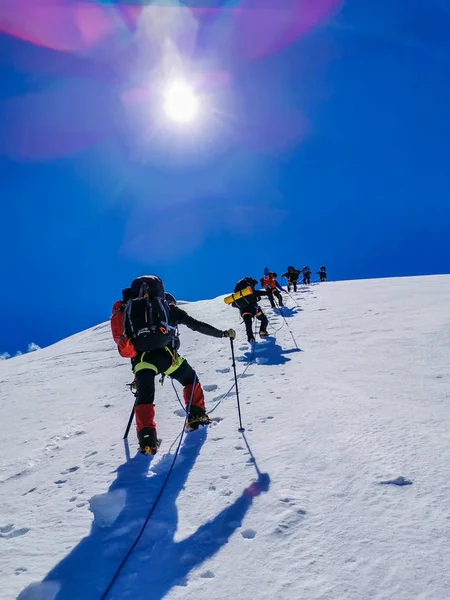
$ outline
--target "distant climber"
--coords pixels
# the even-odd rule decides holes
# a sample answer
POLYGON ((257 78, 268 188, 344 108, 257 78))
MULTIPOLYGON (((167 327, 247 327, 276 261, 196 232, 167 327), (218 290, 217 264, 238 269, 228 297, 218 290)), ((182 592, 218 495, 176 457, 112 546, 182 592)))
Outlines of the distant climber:
POLYGON ((326 267, 322 265, 317 273, 319 276, 320 282, 326 282, 327 278, 326 267))
POLYGON ((280 285, 276 279, 277 275, 276 273, 272 272, 271 273, 267 267, 264 270, 264 276, 260 279, 261 287, 269 293, 267 295, 270 302, 272 308, 276 307, 274 296, 277 298, 280 307, 284 306, 282 298, 280 291, 283 291, 283 289, 280 285))
POLYGON ((291 286, 293 287, 293 291, 297 293, 297 284, 299 276, 301 272, 301 271, 296 269, 292 266, 288 266, 287 272, 280 277, 286 277, 288 281, 288 283, 287 288, 289 293, 291 290, 291 286))
POLYGON ((309 285, 311 280, 311 270, 308 266, 304 266, 302 270, 302 283, 305 285, 309 285))
POLYGON ((254 317, 260 321, 260 325, 259 336, 266 337, 269 335, 267 331, 268 319, 258 304, 261 297, 269 295, 267 291, 255 290, 257 283, 256 279, 249 277, 245 277, 238 282, 235 287, 234 292, 240 292, 246 288, 251 288, 251 293, 236 300, 232 303, 232 306, 238 308, 243 319, 246 328, 247 338, 250 343, 255 341, 252 325, 254 317))
POLYGON ((135 375, 136 391, 135 415, 138 438, 141 452, 145 454, 156 454, 158 444, 155 417, 155 378, 157 374, 164 374, 180 382, 184 387, 183 394, 186 407, 189 411, 187 425, 190 431, 196 429, 201 425, 208 425, 210 420, 205 411, 204 394, 196 373, 186 360, 178 354, 177 339, 177 326, 182 323, 193 330, 206 335, 218 338, 230 337, 234 339, 236 332, 232 329, 222 331, 210 325, 197 320, 178 307, 173 296, 165 293, 162 280, 157 275, 140 276, 132 282, 131 286, 122 292, 123 300, 114 303, 111 324, 113 335, 121 355, 131 359, 132 368, 135 375))

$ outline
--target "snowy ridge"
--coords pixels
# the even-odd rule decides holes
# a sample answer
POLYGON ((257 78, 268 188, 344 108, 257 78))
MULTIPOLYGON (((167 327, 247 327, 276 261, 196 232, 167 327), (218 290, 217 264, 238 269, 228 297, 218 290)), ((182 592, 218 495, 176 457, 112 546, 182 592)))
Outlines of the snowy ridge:
MULTIPOLYGON (((256 600, 368 600, 447 600, 450 596, 450 491, 448 468, 450 461, 450 275, 331 283, 303 288, 286 301, 285 320, 262 302, 275 337, 257 343, 254 360, 239 382, 245 435, 239 434, 235 393, 223 400, 212 414, 214 422, 208 429, 187 435, 163 495, 138 544, 108 595, 108 599, 159 600, 256 600), (300 349, 296 350, 289 328, 300 349)), ((121 440, 134 399, 125 385, 133 379, 128 362, 119 358, 107 322, 42 350, 0 363, 2 443, 0 471, 0 585, 2 600, 99 600, 138 534, 168 471, 183 423, 182 412, 169 381, 156 389, 157 431, 164 441, 156 457, 139 456, 133 427, 128 448, 121 440)), ((210 409, 232 385, 230 341, 209 338, 181 328, 182 353, 198 372, 210 409)), ((218 299, 186 304, 189 314, 222 328, 235 327, 239 335, 236 344, 238 374, 242 372, 251 354, 237 312, 218 299)))

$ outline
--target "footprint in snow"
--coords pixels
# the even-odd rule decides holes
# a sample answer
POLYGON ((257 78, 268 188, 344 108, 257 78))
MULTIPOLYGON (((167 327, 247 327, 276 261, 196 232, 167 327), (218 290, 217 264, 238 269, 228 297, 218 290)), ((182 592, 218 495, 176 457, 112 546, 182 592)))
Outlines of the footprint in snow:
POLYGON ((28 528, 15 529, 15 525, 11 524, 1 527, 0 528, 0 538, 9 539, 15 538, 24 535, 31 530, 28 528))
POLYGON ((15 569, 14 572, 15 575, 20 575, 22 573, 27 571, 27 568, 23 567, 19 567, 15 569))
POLYGON ((12 524, 4 526, 0 526, 0 534, 6 534, 12 531, 14 527, 14 525, 12 524))
MULTIPOLYGON (((294 499, 287 497, 280 499, 280 503, 281 502, 285 504, 288 504, 290 507, 295 508, 297 503, 294 499)), ((302 509, 298 509, 294 511, 296 512, 295 513, 299 515, 305 515, 306 511, 302 509)))
POLYGON ((289 504, 291 505, 295 504, 295 501, 292 499, 288 497, 283 497, 285 498, 281 498, 280 501, 281 502, 285 504, 289 504))
POLYGON ((174 414, 180 417, 185 418, 186 414, 186 412, 185 410, 180 408, 174 411, 174 414))
POLYGON ((391 484, 392 485, 403 486, 412 485, 412 481, 402 476, 400 476, 395 479, 391 480, 388 480, 377 482, 381 485, 387 485, 391 484))
POLYGON ((37 487, 33 487, 35 488, 32 488, 26 492, 21 495, 24 496, 25 496, 37 490, 37 487))
POLYGON ((260 422, 263 423, 267 422, 266 421, 275 418, 272 416, 267 416, 269 417, 264 417, 260 418, 260 422))
POLYGON ((242 537, 246 539, 254 539, 256 536, 256 531, 252 529, 245 529, 245 530, 241 532, 242 537))
POLYGON ((211 579, 215 577, 214 573, 210 570, 208 570, 204 572, 199 576, 202 578, 211 579))
POLYGON ((62 480, 62 479, 60 480, 56 480, 54 483, 57 485, 61 485, 65 483, 66 483, 67 480, 62 480))
POLYGON ((221 373, 228 373, 230 372, 230 368, 223 368, 221 369, 216 369, 216 372, 221 373))
POLYGON ((203 385, 203 386, 204 391, 211 392, 209 391, 214 391, 219 387, 215 384, 211 384, 209 385, 203 385))
POLYGON ((76 472, 76 471, 80 469, 80 467, 78 466, 75 466, 71 467, 60 473, 63 475, 70 473, 76 472))
MULTIPOLYGON (((275 529, 275 533, 278 535, 286 535, 295 531, 296 531, 299 523, 307 512, 301 508, 290 511, 280 523, 279 523, 275 529)), ((296 503, 291 502, 287 499, 289 505, 293 507, 296 503)), ((282 502, 286 502, 283 499, 282 502)))

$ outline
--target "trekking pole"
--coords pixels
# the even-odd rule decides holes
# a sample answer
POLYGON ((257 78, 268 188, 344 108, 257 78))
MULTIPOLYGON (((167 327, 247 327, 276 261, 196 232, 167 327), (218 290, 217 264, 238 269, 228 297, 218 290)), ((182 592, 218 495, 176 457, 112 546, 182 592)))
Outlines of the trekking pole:
POLYGON ((128 422, 123 438, 124 440, 127 439, 134 415, 136 403, 136 398, 137 394, 136 389, 136 379, 134 379, 132 383, 127 384, 127 385, 135 398, 135 403, 134 401, 133 406, 128 422))
POLYGON ((232 338, 230 337, 231 350, 232 358, 232 366, 234 371, 234 375, 236 391, 237 400, 237 404, 239 419, 239 427, 238 431, 241 432, 245 431, 245 429, 242 424, 241 412, 240 407, 240 401, 239 397, 238 380, 236 370, 235 356, 234 351, 234 343, 232 338))
POLYGON ((133 420, 135 408, 135 404, 134 402, 133 406, 128 422, 123 438, 123 439, 127 439, 131 425, 133 420))

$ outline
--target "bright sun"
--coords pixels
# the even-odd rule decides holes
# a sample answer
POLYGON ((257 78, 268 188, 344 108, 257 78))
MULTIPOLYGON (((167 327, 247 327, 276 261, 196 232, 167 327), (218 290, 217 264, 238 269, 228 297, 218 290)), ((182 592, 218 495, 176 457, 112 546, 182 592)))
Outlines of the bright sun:
POLYGON ((164 108, 167 115, 171 120, 181 123, 185 123, 193 121, 196 117, 199 109, 198 100, 194 93, 193 89, 187 84, 181 81, 177 81, 169 84, 164 95, 164 108))

